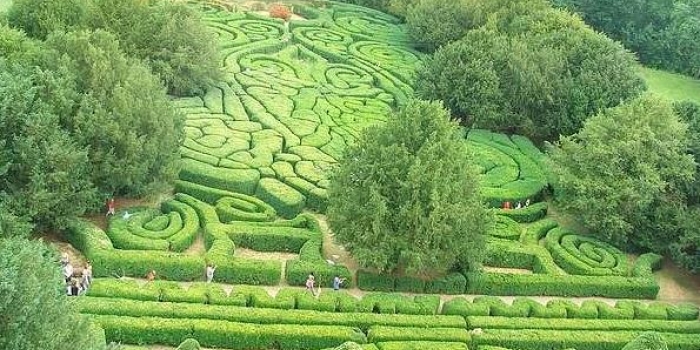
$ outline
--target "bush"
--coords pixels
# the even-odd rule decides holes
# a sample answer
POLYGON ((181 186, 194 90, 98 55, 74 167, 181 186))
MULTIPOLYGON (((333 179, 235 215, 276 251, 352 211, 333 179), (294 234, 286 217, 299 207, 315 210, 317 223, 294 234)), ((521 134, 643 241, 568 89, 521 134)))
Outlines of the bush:
POLYGON ((442 46, 461 38, 470 30, 482 25, 485 20, 483 14, 479 11, 474 11, 474 6, 467 5, 469 1, 463 0, 421 0, 408 9, 406 19, 408 30, 411 36, 418 46, 426 51, 431 52, 442 46))
POLYGON ((641 298, 654 299, 658 293, 659 287, 655 280, 650 278, 606 276, 545 275, 541 274, 527 275, 492 273, 467 273, 467 294, 514 295, 540 295, 563 296, 597 296, 617 298, 641 298))
POLYGON ((696 322, 676 321, 640 320, 613 320, 609 319, 603 320, 571 319, 553 319, 510 317, 501 317, 467 316, 466 320, 470 328, 495 329, 507 329, 518 330, 531 329, 554 330, 585 331, 643 331, 654 330, 660 332, 683 334, 699 334, 700 328, 700 323, 696 322))
POLYGON ((530 205, 526 207, 519 209, 494 209, 495 214, 501 216, 505 216, 510 218, 520 223, 529 223, 534 222, 543 218, 546 216, 548 206, 547 202, 539 202, 530 205))
POLYGON ((442 342, 414 341, 409 342, 383 342, 376 344, 380 350, 468 350, 467 345, 463 343, 453 342, 442 342))
POLYGON ((442 294, 464 294, 467 282, 466 278, 462 274, 456 273, 452 273, 442 278, 437 279, 427 282, 425 293, 442 294))
POLYGON ((388 274, 379 274, 365 270, 358 270, 357 275, 357 280, 358 288, 363 290, 376 291, 394 291, 394 277, 388 274))
POLYGON ((468 333, 465 329, 445 328, 401 328, 381 326, 374 326, 369 329, 368 336, 369 342, 376 343, 390 341, 431 341, 468 343, 471 339, 468 333))
POLYGON ((627 258, 625 254, 614 246, 591 237, 578 235, 560 228, 555 228, 548 232, 545 241, 545 245, 550 252, 555 262, 566 271, 571 274, 580 275, 600 275, 602 276, 611 275, 627 276, 628 272, 627 258))

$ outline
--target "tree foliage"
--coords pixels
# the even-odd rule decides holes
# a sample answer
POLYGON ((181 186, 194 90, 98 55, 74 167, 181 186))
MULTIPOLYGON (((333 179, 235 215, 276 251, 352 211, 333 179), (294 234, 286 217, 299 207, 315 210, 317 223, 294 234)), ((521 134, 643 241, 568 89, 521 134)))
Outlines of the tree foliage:
POLYGON ((328 219, 338 241, 346 246, 363 266, 386 271, 403 270, 410 273, 417 273, 447 270, 458 262, 469 268, 477 268, 483 255, 485 241, 484 234, 492 220, 480 199, 477 175, 471 155, 456 124, 450 121, 448 112, 437 102, 412 101, 383 126, 366 129, 355 145, 351 146, 332 177, 329 192, 328 219))
POLYGON ((74 113, 62 114, 61 125, 70 132, 76 142, 87 149, 93 174, 91 180, 101 189, 116 193, 139 194, 146 192, 149 186, 155 186, 174 179, 177 169, 175 165, 179 155, 178 148, 182 133, 184 119, 168 100, 158 80, 143 64, 121 52, 114 36, 107 32, 99 30, 94 32, 55 33, 47 39, 47 48, 55 50, 62 59, 64 69, 75 73, 75 85, 80 97, 74 113))
POLYGON ((569 137, 562 137, 550 155, 551 170, 554 175, 555 196, 558 203, 562 208, 580 218, 580 222, 601 238, 620 244, 629 243, 663 252, 669 243, 677 239, 678 218, 684 207, 683 188, 693 178, 695 165, 691 156, 686 154, 687 142, 686 125, 679 120, 668 103, 652 97, 644 97, 626 104, 604 111, 588 120, 581 131, 569 137))
POLYGON ((24 30, 31 38, 46 39, 53 31, 98 30, 105 30, 115 35, 123 51, 131 56, 144 61, 163 82, 171 94, 184 95, 199 93, 221 76, 218 57, 218 46, 215 40, 215 35, 206 27, 197 11, 180 2, 147 0, 126 0, 117 2, 105 0, 18 0, 9 8, 8 21, 13 27, 24 30))
POLYGON ((700 1, 695 0, 560 0, 557 3, 581 14, 588 24, 620 41, 627 47, 639 55, 641 61, 646 64, 691 75, 700 78, 700 41, 696 38, 700 37, 700 1))
POLYGON ((485 15, 479 5, 484 2, 476 0, 419 0, 416 4, 408 8, 406 19, 407 26, 413 40, 424 50, 431 52, 442 46, 459 39, 468 31, 482 25, 485 20, 485 15))
POLYGON ((7 14, 8 23, 13 27, 20 28, 28 35, 34 38, 43 39, 47 37, 52 31, 66 31, 83 27, 88 15, 87 12, 87 0, 13 0, 7 14))
POLYGON ((47 350, 74 349, 96 350, 105 348, 105 338, 68 302, 63 280, 57 261, 57 254, 41 242, 17 238, 0 239, 0 316, 0 349, 25 350, 45 349, 47 350))
POLYGON ((470 31, 460 40, 440 48, 418 72, 417 91, 422 98, 444 100, 449 108, 471 126, 524 134, 536 139, 555 139, 561 134, 568 135, 577 131, 585 119, 604 108, 612 107, 639 94, 644 88, 643 80, 634 72, 635 59, 620 46, 604 36, 589 29, 579 20, 559 10, 550 9, 532 12, 522 5, 511 5, 497 9, 490 17, 486 25, 470 31))
POLYGON ((0 30, 0 165, 0 200, 8 213, 31 220, 41 227, 61 228, 70 216, 80 215, 100 204, 99 194, 106 192, 133 195, 154 190, 174 178, 183 118, 168 101, 165 91, 155 76, 138 60, 126 57, 121 51, 113 35, 102 31, 57 32, 49 35, 46 42, 33 41, 4 26, 0 30))
POLYGON ((156 75, 161 78, 171 94, 180 95, 189 95, 203 92, 207 86, 215 82, 221 75, 216 37, 203 23, 199 12, 180 2, 158 1, 126 0, 115 2, 111 0, 91 0, 90 28, 98 28, 114 33, 127 54, 146 61, 156 75))

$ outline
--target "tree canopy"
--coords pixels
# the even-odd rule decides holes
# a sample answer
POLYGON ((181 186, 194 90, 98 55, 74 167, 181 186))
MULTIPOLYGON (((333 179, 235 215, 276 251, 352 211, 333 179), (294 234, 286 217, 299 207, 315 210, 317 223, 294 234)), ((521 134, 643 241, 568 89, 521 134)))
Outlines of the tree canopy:
POLYGON ((366 129, 354 145, 349 148, 332 177, 329 192, 328 220, 337 240, 346 247, 363 266, 386 271, 398 270, 413 273, 444 271, 459 263, 465 268, 477 268, 483 255, 485 242, 484 236, 492 220, 480 197, 478 179, 473 158, 456 123, 450 120, 448 111, 439 102, 410 101, 404 109, 397 113, 384 125, 366 129))
POLYGON ((40 241, 31 241, 19 238, 2 238, 0 244, 0 315, 2 315, 0 331, 0 348, 17 350, 54 349, 75 349, 96 350, 105 348, 104 333, 88 323, 87 319, 78 313, 67 299, 63 279, 57 261, 57 254, 40 241))
POLYGON ((562 137, 550 155, 550 164, 554 179, 555 199, 562 208, 578 217, 582 223, 598 236, 618 244, 628 243, 662 252, 669 243, 677 239, 677 217, 683 208, 683 188, 693 178, 695 166, 692 156, 686 153, 688 142, 686 125, 682 123, 667 102, 653 97, 646 96, 628 103, 602 112, 588 120, 581 131, 569 137, 562 137))
POLYGON ((469 126, 523 134, 536 139, 556 139, 561 134, 568 135, 577 131, 585 119, 604 108, 612 107, 639 94, 644 88, 644 83, 634 70, 634 58, 618 44, 586 27, 581 21, 562 11, 549 9, 522 15, 527 9, 515 5, 497 10, 490 16, 486 25, 470 31, 460 40, 439 48, 419 71, 416 90, 423 99, 443 99, 447 106, 469 126))
POLYGON ((24 30, 31 37, 44 40, 54 31, 103 30, 112 33, 118 41, 121 50, 133 57, 144 61, 163 82, 170 94, 187 95, 203 92, 206 87, 220 77, 221 73, 219 66, 218 49, 214 34, 206 27, 197 11, 180 2, 129 0, 115 2, 106 0, 18 0, 13 2, 8 12, 8 22, 12 27, 24 30))
POLYGON ((653 66, 683 73, 700 78, 700 41, 696 39, 700 36, 700 0, 556 0, 557 4, 564 6, 580 14, 593 27, 620 41, 628 48, 637 53, 643 63, 653 66))
POLYGON ((183 118, 170 103, 158 79, 139 61, 123 54, 114 36, 104 31, 57 32, 50 34, 45 42, 34 41, 7 27, 0 27, 0 165, 0 198, 6 211, 31 220, 40 226, 62 228, 65 220, 100 205, 104 193, 133 195, 145 193, 160 187, 175 177, 179 143, 182 133, 183 118))

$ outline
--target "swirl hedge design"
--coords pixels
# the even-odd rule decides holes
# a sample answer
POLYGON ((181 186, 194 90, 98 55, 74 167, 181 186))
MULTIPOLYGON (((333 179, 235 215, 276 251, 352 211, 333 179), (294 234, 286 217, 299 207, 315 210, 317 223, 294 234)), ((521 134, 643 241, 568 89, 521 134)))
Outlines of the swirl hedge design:
POLYGON ((556 228, 549 232, 545 240, 546 246, 552 255, 557 264, 570 274, 587 275, 598 275, 602 276, 611 275, 627 275, 629 271, 627 262, 627 258, 623 252, 611 245, 590 237, 578 235, 560 228, 556 228))

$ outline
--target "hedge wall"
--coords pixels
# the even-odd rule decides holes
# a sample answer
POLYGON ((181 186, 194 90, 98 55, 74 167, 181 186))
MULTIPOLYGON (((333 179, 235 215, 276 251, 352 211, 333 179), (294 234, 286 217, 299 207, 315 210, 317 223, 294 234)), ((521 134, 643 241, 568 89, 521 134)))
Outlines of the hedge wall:
POLYGON ((425 328, 447 328, 464 329, 467 325, 464 318, 458 316, 428 315, 400 315, 365 313, 335 313, 307 310, 287 310, 184 303, 176 303, 149 301, 142 301, 113 298, 88 297, 80 298, 75 304, 80 312, 86 314, 139 317, 157 317, 173 319, 205 319, 258 324, 332 325, 353 327, 366 330, 373 326, 412 327, 425 328))
POLYGON ((107 340, 113 342, 122 342, 132 344, 156 344, 177 346, 187 338, 196 338, 203 347, 220 347, 230 349, 264 349, 274 347, 278 349, 318 349, 337 345, 346 341, 352 341, 360 343, 366 343, 366 339, 363 333, 356 329, 348 327, 303 325, 261 325, 210 320, 197 320, 144 317, 110 316, 99 315, 92 318, 105 330, 107 340))

